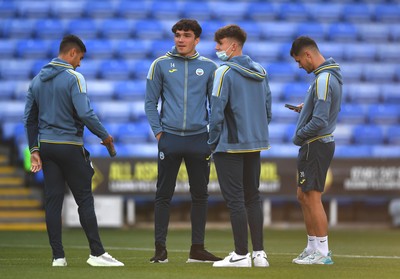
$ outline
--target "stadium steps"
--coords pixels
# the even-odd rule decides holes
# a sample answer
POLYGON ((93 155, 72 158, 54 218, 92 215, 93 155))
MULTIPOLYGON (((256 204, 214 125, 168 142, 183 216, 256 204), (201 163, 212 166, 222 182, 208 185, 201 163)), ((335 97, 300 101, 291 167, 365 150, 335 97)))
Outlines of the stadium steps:
POLYGON ((0 154, 0 231, 19 231, 23 230, 28 231, 42 231, 46 230, 45 218, 45 214, 42 208, 42 203, 41 196, 38 189, 27 187, 25 187, 24 170, 10 165, 6 154, 0 154))

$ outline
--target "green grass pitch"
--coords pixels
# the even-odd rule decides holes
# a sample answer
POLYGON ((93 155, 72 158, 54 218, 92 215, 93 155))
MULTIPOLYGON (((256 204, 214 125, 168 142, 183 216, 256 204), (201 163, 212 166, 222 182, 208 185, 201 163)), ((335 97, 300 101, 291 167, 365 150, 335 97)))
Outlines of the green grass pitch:
MULTIPOLYGON (((125 230, 101 229, 101 236, 106 249, 110 254, 125 263, 125 267, 90 267, 86 263, 89 253, 86 237, 81 229, 66 229, 63 233, 63 240, 68 264, 66 268, 51 268, 51 253, 46 232, 0 232, 0 279, 44 278, 59 279, 67 278, 80 279, 89 278, 93 279, 158 278, 283 278, 400 278, 400 231, 395 229, 334 229, 329 232, 329 244, 333 254, 334 266, 299 266, 290 262, 304 247, 306 239, 304 230, 296 229, 274 229, 270 228, 265 230, 265 247, 271 267, 265 268, 213 268, 211 264, 200 263, 185 264, 190 246, 190 229, 170 229, 167 244, 169 263, 165 264, 150 264, 149 260, 153 253, 153 231, 149 229, 138 229, 134 228, 125 230)), ((233 249, 231 229, 207 229, 206 236, 206 249, 224 258, 233 249)))

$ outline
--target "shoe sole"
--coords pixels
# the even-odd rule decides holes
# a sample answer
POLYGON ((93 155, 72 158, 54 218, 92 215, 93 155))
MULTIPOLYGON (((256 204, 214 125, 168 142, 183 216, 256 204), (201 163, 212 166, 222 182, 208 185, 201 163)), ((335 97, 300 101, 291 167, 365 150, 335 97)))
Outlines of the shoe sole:
POLYGON ((166 260, 161 260, 153 261, 155 260, 149 262, 152 263, 168 263, 168 259, 164 259, 166 260))
POLYGON ((190 258, 185 262, 188 263, 213 263, 216 261, 206 260, 202 260, 190 259, 190 258))
POLYGON ((101 264, 91 260, 90 258, 88 261, 87 259, 87 263, 91 266, 96 267, 120 267, 125 265, 108 264, 101 264))

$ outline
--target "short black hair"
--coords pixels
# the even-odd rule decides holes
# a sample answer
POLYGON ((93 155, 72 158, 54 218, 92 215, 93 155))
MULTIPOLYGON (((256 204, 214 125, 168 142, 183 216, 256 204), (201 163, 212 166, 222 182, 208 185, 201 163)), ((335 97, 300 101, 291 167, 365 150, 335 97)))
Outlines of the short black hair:
POLYGON ((300 36, 293 41, 292 46, 290 52, 290 54, 293 58, 293 56, 297 56, 300 54, 301 50, 307 47, 310 47, 315 49, 319 51, 319 49, 316 42, 311 38, 307 36, 300 36))
POLYGON ((237 40, 241 45, 243 48, 243 46, 246 41, 247 37, 247 33, 241 28, 237 25, 235 24, 231 24, 223 27, 217 30, 214 35, 214 41, 218 43, 220 43, 222 39, 227 38, 233 38, 237 40))
POLYGON ((195 38, 199 38, 202 32, 202 29, 200 25, 196 20, 192 19, 182 19, 178 21, 171 29, 174 34, 179 30, 188 31, 190 30, 194 32, 195 38))
POLYGON ((85 45, 79 37, 75 35, 70 34, 64 36, 60 44, 59 51, 59 53, 65 53, 69 51, 70 49, 74 48, 78 48, 81 52, 86 53, 86 47, 85 45))

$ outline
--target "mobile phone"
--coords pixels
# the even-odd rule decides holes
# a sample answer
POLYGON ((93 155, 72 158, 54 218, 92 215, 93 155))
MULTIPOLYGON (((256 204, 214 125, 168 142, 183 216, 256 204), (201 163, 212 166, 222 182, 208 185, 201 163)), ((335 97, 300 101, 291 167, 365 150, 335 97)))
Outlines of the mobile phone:
POLYGON ((285 108, 286 107, 293 110, 299 110, 299 107, 297 106, 292 105, 288 104, 285 104, 285 108))

